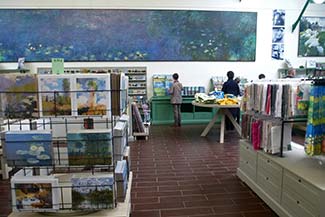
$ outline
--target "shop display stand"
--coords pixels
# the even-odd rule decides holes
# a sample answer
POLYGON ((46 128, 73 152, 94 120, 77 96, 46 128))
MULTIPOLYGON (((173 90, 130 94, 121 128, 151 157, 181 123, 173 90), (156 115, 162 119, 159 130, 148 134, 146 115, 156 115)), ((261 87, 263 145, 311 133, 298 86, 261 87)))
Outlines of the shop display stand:
MULTIPOLYGON (((44 215, 45 211, 49 215, 59 215, 112 216, 129 216, 130 212, 130 195, 132 176, 131 172, 128 173, 129 181, 124 202, 117 202, 116 183, 114 170, 117 160, 122 160, 123 156, 119 155, 115 157, 115 149, 114 140, 120 136, 115 136, 113 129, 120 116, 113 116, 111 104, 103 115, 90 115, 92 114, 74 116, 72 115, 58 115, 50 116, 36 115, 39 117, 19 118, 13 121, 10 120, 11 115, 1 111, 4 119, 9 119, 1 124, 1 129, 10 132, 34 132, 42 132, 43 129, 52 134, 51 140, 38 140, 42 143, 50 143, 49 147, 52 151, 51 164, 45 164, 33 165, 20 160, 11 160, 10 164, 20 171, 13 177, 15 185, 11 188, 16 195, 18 186, 15 182, 23 180, 32 176, 32 180, 28 179, 28 184, 33 182, 39 178, 45 183, 53 177, 58 181, 58 185, 51 185, 49 188, 52 196, 56 193, 57 198, 54 202, 54 196, 52 197, 51 210, 43 208, 39 210, 33 208, 27 212, 18 207, 18 205, 13 205, 13 208, 20 209, 20 212, 12 212, 10 216, 37 216, 44 215), (86 144, 86 150, 88 143, 99 144, 111 144, 111 155, 104 158, 94 156, 103 156, 102 148, 97 148, 95 152, 87 152, 92 156, 79 158, 80 160, 73 159, 69 157, 68 147, 69 142, 77 140, 69 139, 69 134, 75 131, 81 135, 83 131, 87 131, 86 137, 77 141, 86 144), (85 187, 93 189, 89 192, 96 191, 100 192, 109 188, 113 193, 113 203, 100 202, 94 205, 92 202, 84 207, 73 207, 73 199, 66 192, 70 192, 74 189, 85 187), (108 175, 112 177, 113 183, 107 185, 107 181, 89 185, 72 185, 72 178, 92 178, 97 179, 104 178, 108 175), (109 137, 102 139, 96 136, 89 136, 99 132, 100 135, 106 135, 109 137)), ((92 90, 90 91, 63 91, 75 96, 79 92, 83 92, 94 93, 99 92, 105 95, 111 95, 111 91, 128 92, 123 90, 103 90, 97 91, 92 90)), ((34 94, 38 96, 46 92, 38 91, 34 94)), ((76 114, 80 111, 72 110, 70 114, 76 114)), ((41 111, 36 111, 40 114, 48 111, 45 110, 41 111)), ((9 92, 1 92, 0 96, 7 94, 9 92)), ((29 140, 18 141, 26 144, 29 140)), ((27 207, 32 205, 22 205, 23 208, 27 207)), ((104 112, 102 109, 94 112, 104 112)), ((7 146, 10 141, 5 141, 7 146)), ((19 91, 14 93, 21 94, 19 91)), ((43 148, 39 151, 44 152, 43 148)), ((54 96, 58 94, 53 92, 54 96)), ((10 145, 14 145, 13 141, 10 145)))
MULTIPOLYGON (((315 157, 307 156, 303 146, 291 142, 291 146, 292 150, 283 153, 284 125, 287 124, 301 122, 306 122, 307 118, 281 118, 281 134, 280 155, 271 155, 261 150, 254 150, 252 144, 245 139, 240 140, 240 156, 239 166, 237 170, 237 176, 244 182, 269 206, 280 216, 289 217, 310 217, 314 216, 325 217, 325 207, 322 205, 325 198, 325 169, 323 161, 319 161, 321 157, 315 157)), ((317 84, 324 84, 323 81, 315 80, 317 84)))

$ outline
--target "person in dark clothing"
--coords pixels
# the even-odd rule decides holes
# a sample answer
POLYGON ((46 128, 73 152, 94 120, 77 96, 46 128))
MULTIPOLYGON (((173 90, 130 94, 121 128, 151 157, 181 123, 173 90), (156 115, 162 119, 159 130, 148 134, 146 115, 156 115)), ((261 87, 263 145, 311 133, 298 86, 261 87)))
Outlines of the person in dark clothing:
MULTIPOLYGON (((234 79, 234 72, 232 71, 228 71, 227 74, 228 79, 223 85, 222 90, 224 93, 225 94, 232 94, 237 97, 240 95, 240 90, 238 84, 234 79)), ((240 109, 238 108, 232 108, 230 109, 229 109, 237 123, 239 123, 240 117, 240 109)), ((226 130, 232 130, 235 128, 227 116, 225 122, 226 126, 226 130)))
POLYGON ((265 79, 265 75, 263 74, 259 74, 258 79, 265 79))

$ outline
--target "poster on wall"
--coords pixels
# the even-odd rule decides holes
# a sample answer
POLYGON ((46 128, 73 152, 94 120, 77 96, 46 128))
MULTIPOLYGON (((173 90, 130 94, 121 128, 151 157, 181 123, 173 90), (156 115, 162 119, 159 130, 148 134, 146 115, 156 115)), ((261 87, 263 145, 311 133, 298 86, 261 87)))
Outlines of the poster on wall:
POLYGON ((185 10, 143 10, 109 9, 0 9, 0 15, 1 19, 0 28, 4 30, 0 36, 0 62, 16 62, 19 56, 24 56, 27 62, 51 61, 51 58, 64 58, 64 62, 79 61, 255 61, 256 45, 257 12, 211 11, 185 10))
POLYGON ((272 59, 279 60, 283 60, 284 58, 284 44, 272 44, 272 59))
POLYGON ((273 10, 273 16, 272 23, 273 21, 272 34, 272 42, 271 55, 272 59, 277 60, 283 60, 284 58, 284 45, 285 25, 285 14, 286 16, 285 10, 280 9, 277 9, 273 10))
POLYGON ((324 57, 325 55, 325 17, 302 17, 301 21, 300 19, 299 37, 298 56, 309 57, 324 57))

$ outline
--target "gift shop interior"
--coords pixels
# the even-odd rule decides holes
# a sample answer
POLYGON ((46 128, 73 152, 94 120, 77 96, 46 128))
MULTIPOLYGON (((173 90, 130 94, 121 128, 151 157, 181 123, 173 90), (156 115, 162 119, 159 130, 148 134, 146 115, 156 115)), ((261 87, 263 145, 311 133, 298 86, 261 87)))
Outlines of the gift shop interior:
POLYGON ((89 0, 69 1, 1 0, 0 8, 0 217, 34 217, 48 215, 54 216, 159 217, 325 217, 325 88, 325 0, 208 0, 194 1, 168 0, 155 2, 146 0, 118 1, 89 0))

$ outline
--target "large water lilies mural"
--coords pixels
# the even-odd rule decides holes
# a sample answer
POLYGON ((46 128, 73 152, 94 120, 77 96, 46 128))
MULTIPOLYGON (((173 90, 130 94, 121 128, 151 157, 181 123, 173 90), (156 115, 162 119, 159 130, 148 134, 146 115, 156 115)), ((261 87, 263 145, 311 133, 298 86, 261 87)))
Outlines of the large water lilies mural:
POLYGON ((169 10, 131 10, 93 9, 89 10, 83 9, 1 9, 0 14, 0 29, 4 30, 0 36, 0 62, 16 62, 19 57, 25 57, 27 61, 49 61, 55 57, 62 58, 66 61, 254 61, 256 50, 256 31, 257 13, 253 12, 211 11, 169 10))

